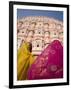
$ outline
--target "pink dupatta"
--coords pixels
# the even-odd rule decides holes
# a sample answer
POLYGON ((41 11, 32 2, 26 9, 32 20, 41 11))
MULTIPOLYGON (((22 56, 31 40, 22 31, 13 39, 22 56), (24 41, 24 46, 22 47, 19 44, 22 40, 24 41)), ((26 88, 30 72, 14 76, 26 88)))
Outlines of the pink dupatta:
POLYGON ((47 46, 45 50, 44 48, 44 51, 37 57, 35 61, 31 66, 28 71, 28 78, 29 80, 42 79, 51 79, 55 78, 53 79, 58 78, 63 78, 63 48, 61 44, 58 40, 54 40, 49 46, 48 44, 48 48, 47 46))

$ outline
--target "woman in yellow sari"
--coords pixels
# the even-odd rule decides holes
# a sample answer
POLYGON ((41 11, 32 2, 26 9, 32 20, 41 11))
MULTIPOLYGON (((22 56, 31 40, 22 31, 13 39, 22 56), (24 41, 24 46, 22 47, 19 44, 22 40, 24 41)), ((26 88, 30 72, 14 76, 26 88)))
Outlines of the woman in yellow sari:
POLYGON ((31 53, 31 48, 32 50, 31 45, 31 44, 26 42, 22 44, 18 51, 17 60, 17 79, 20 80, 26 80, 27 78, 27 72, 29 68, 34 61, 34 57, 31 53))

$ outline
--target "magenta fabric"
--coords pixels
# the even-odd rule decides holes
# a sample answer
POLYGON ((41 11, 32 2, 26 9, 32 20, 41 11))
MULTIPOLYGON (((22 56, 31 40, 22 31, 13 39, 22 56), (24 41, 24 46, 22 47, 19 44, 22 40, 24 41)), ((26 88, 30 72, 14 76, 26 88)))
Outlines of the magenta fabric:
POLYGON ((46 47, 46 49, 44 49, 44 51, 37 57, 35 61, 31 66, 28 71, 28 78, 29 80, 42 79, 51 79, 55 78, 53 79, 58 78, 63 78, 63 47, 59 41, 58 40, 54 40, 51 44, 46 47))

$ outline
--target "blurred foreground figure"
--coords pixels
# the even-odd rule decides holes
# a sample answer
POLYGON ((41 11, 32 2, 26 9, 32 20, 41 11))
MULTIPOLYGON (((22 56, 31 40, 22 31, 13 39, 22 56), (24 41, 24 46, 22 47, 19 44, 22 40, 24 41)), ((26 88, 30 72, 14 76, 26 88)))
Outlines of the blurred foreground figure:
POLYGON ((63 48, 61 44, 58 40, 54 40, 53 42, 48 45, 49 46, 45 48, 47 49, 43 49, 45 50, 37 57, 35 61, 31 66, 28 71, 28 78, 29 80, 42 79, 51 79, 55 78, 53 79, 58 78, 63 78, 63 48))
POLYGON ((17 60, 17 79, 20 80, 26 80, 27 78, 27 73, 28 69, 34 61, 34 57, 31 53, 31 51, 32 47, 30 43, 25 42, 25 43, 22 44, 18 51, 18 53, 17 57, 18 55, 17 60))

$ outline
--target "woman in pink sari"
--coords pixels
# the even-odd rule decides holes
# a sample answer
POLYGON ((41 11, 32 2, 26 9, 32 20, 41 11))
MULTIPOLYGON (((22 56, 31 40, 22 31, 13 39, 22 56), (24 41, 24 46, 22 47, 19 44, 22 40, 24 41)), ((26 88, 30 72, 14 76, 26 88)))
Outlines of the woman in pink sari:
POLYGON ((54 40, 49 46, 48 44, 48 47, 37 57, 35 61, 31 66, 28 71, 28 78, 29 80, 42 79, 51 79, 55 78, 53 79, 58 78, 63 78, 63 48, 61 44, 58 40, 54 40))

